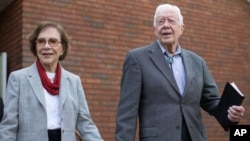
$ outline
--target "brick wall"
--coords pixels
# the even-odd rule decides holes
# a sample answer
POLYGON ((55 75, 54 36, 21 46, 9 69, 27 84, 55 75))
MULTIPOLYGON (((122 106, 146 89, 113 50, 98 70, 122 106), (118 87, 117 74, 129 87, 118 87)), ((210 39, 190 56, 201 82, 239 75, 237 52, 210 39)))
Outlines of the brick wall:
POLYGON ((7 66, 9 71, 10 70, 14 70, 22 67, 23 53, 22 54, 23 49, 22 38, 22 5, 21 7, 22 2, 20 1, 16 1, 16 2, 10 5, 4 10, 0 12, 0 52, 5 51, 3 52, 7 52, 8 62, 7 66))
MULTIPOLYGON (((70 71, 79 75, 82 81, 88 102, 91 114, 103 137, 107 141, 114 141, 114 135, 116 110, 119 98, 120 81, 122 65, 127 51, 136 47, 149 44, 155 39, 152 26, 154 11, 157 5, 165 2, 161 0, 156 1, 144 0, 97 0, 45 0, 41 1, 33 0, 17 0, 0 13, 0 51, 8 51, 8 72, 30 65, 36 59, 29 53, 27 36, 35 27, 40 22, 46 20, 61 22, 68 32, 72 39, 70 52, 65 61, 62 62, 63 66, 70 71)), ((184 17, 185 30, 181 40, 182 47, 189 49, 204 57, 221 91, 226 81, 235 81, 242 91, 248 96, 249 91, 250 77, 249 55, 250 51, 250 4, 243 0, 227 0, 215 1, 199 0, 201 1, 168 0, 169 3, 178 5, 181 9, 184 17)), ((228 141, 228 133, 222 129, 214 118, 203 112, 204 120, 209 141, 228 141)), ((244 104, 247 111, 245 117, 241 123, 243 124, 250 123, 249 102, 247 98, 244 104)))

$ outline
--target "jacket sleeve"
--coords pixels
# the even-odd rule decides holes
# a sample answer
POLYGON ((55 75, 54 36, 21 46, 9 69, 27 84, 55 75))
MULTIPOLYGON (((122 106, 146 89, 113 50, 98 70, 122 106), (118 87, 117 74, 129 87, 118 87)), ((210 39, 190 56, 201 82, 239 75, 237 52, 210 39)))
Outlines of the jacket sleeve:
POLYGON ((121 82, 120 99, 117 111, 115 136, 116 140, 117 141, 130 141, 135 140, 136 128, 137 123, 138 111, 140 101, 141 89, 142 82, 140 66, 137 62, 136 57, 132 55, 130 51, 125 60, 123 67, 123 72, 121 80, 121 82))
POLYGON ((103 141, 97 127, 93 121, 90 115, 89 109, 87 103, 84 91, 79 77, 78 78, 77 87, 78 91, 77 89, 79 100, 79 108, 77 120, 77 129, 81 135, 82 139, 85 141, 103 141))
POLYGON ((18 124, 18 112, 19 94, 19 82, 17 79, 17 75, 14 75, 14 73, 11 73, 8 80, 5 98, 5 107, 4 111, 3 118, 0 125, 0 140, 3 141, 15 141, 16 139, 16 135, 18 124))
POLYGON ((219 92, 216 84, 215 81, 212 76, 208 69, 208 68, 204 60, 203 61, 203 87, 201 101, 200 100, 201 107, 211 115, 213 115, 215 111, 220 99, 219 94, 219 92))

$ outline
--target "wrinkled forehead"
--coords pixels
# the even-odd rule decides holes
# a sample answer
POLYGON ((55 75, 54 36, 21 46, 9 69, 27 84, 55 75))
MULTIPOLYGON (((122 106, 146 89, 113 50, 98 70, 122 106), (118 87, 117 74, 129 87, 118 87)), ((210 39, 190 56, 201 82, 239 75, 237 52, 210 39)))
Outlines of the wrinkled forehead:
POLYGON ((42 38, 40 37, 47 38, 52 37, 56 38, 60 38, 60 34, 57 28, 49 26, 50 27, 46 27, 42 29, 38 35, 38 39, 39 37, 42 38))
POLYGON ((179 20, 178 16, 178 12, 173 8, 169 7, 167 8, 162 8, 157 11, 156 16, 157 20, 159 17, 167 17, 167 18, 171 17, 179 20))

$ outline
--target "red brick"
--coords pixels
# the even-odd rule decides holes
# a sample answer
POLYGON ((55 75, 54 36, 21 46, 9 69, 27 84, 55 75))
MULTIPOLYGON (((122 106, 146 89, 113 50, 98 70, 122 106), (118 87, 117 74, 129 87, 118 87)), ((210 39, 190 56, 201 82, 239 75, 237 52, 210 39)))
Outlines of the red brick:
MULTIPOLYGON (((155 39, 152 26, 155 7, 163 2, 159 1, 140 0, 136 1, 132 0, 120 1, 105 0, 101 1, 85 0, 64 1, 58 0, 45 0, 41 1, 33 0, 16 0, 4 10, 0 12, 0 51, 6 51, 8 54, 8 73, 14 70, 30 65, 35 59, 29 51, 27 37, 37 24, 45 20, 50 20, 62 23, 72 38, 71 50, 65 61, 62 62, 63 66, 70 71, 79 75, 81 78, 88 102, 91 114, 105 140, 114 141, 115 122, 116 110, 119 98, 120 80, 123 62, 127 51, 131 49, 151 43, 155 39)), ((209 1, 205 0, 195 1, 180 1, 170 0, 167 2, 178 5, 181 9, 184 17, 185 30, 181 40, 182 47, 192 50, 204 58, 219 87, 220 93, 223 89, 226 81, 235 81, 242 91, 247 94, 250 90, 250 74, 249 55, 250 51, 249 46, 250 29, 249 25, 250 19, 250 4, 244 0, 238 1, 230 1, 226 0, 216 1, 209 1)), ((228 133, 224 132, 215 119, 202 111, 209 141, 229 141, 228 133)), ((246 114, 241 124, 250 123, 249 102, 246 98, 244 105, 246 109, 246 114)))

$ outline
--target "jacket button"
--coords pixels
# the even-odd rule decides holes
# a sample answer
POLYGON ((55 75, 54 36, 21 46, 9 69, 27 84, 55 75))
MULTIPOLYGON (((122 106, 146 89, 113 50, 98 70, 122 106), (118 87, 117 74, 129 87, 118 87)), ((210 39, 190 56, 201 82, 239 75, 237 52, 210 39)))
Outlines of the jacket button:
POLYGON ((177 125, 176 128, 177 129, 179 130, 180 128, 181 127, 177 125))

